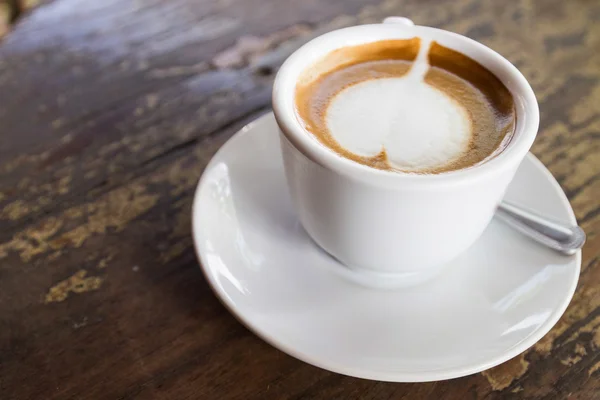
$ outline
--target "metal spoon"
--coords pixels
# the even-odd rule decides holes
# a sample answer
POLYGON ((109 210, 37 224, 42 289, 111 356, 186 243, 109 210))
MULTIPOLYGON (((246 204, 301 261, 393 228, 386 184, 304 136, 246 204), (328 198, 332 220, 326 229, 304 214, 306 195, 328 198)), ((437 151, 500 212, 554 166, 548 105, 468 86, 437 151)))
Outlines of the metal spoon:
POLYGON ((586 238, 585 232, 577 225, 573 226, 550 219, 535 212, 509 202, 503 201, 498 207, 495 216, 513 227, 520 232, 540 243, 550 248, 567 255, 573 255, 582 247, 585 242, 586 238))

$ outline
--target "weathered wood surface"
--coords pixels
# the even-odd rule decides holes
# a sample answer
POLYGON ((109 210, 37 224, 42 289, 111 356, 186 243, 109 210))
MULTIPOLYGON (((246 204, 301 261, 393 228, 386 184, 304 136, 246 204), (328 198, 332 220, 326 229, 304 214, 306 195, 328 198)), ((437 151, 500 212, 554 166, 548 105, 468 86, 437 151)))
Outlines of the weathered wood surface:
POLYGON ((236 0, 53 0, 26 14, 0 44, 0 369, 0 399, 232 398, 357 399, 470 399, 600 399, 600 139, 600 4, 597 0, 512 2, 385 0, 370 2, 351 0, 316 1, 236 0), (445 382, 421 384, 378 383, 341 376, 299 362, 264 343, 239 324, 219 303, 202 277, 191 244, 189 214, 194 185, 211 155, 241 126, 269 109, 273 73, 292 50, 316 35, 342 26, 377 21, 388 15, 408 15, 418 23, 452 30, 482 41, 506 56, 523 71, 537 93, 542 113, 540 135, 532 151, 550 168, 566 191, 589 238, 584 251, 581 280, 573 301, 556 327, 527 353, 485 373, 445 382))

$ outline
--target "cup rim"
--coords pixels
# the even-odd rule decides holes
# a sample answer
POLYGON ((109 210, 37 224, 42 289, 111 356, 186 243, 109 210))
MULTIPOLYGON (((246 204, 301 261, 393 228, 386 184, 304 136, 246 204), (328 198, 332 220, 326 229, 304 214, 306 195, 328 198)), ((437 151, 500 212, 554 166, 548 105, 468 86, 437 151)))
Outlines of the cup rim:
MULTIPOLYGON (((533 90, 524 76, 512 63, 490 48, 468 37, 445 30, 423 26, 409 26, 402 24, 368 24, 339 29, 316 37, 298 49, 283 63, 276 76, 273 88, 272 101, 275 117, 283 135, 295 148, 317 164, 353 179, 361 180, 373 185, 392 186, 405 185, 428 186, 440 186, 460 184, 488 178, 490 174, 499 173, 509 168, 518 166, 531 147, 536 136, 539 126, 539 107, 533 90), (327 42, 343 39, 349 35, 363 35, 369 39, 359 41, 366 43, 390 38, 390 32, 400 38, 419 36, 425 36, 434 40, 448 39, 461 44, 461 53, 467 48, 479 56, 468 55, 493 72, 511 92, 515 102, 516 120, 514 135, 506 148, 491 159, 471 167, 435 174, 422 174, 375 169, 342 157, 319 142, 302 126, 296 115, 293 104, 297 75, 312 63, 316 55, 318 59, 335 48, 319 52, 327 42)), ((340 44, 337 48, 349 45, 340 44)))

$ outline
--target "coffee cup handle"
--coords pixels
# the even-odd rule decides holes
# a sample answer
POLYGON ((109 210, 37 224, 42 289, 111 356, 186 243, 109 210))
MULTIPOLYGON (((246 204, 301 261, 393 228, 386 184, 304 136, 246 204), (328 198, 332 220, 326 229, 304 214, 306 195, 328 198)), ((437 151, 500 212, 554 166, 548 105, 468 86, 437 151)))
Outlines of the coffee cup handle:
POLYGON ((413 26, 415 25, 413 21, 404 17, 393 16, 385 18, 382 22, 382 23, 387 24, 400 24, 406 26, 413 26))

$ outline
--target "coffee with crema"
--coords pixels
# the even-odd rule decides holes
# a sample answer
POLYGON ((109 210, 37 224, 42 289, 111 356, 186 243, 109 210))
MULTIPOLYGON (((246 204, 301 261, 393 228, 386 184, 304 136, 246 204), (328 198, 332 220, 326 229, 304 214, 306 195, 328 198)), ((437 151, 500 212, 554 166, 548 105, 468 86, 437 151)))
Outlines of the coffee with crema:
POLYGON ((380 41, 335 50, 304 71, 297 83, 295 97, 296 113, 306 130, 324 145, 341 156, 377 169, 416 173, 441 173, 477 165, 499 154, 510 142, 516 121, 513 99, 509 91, 495 75, 478 63, 465 55, 434 42, 424 43, 418 38, 380 41))

